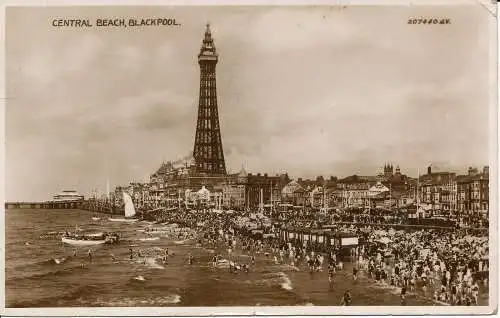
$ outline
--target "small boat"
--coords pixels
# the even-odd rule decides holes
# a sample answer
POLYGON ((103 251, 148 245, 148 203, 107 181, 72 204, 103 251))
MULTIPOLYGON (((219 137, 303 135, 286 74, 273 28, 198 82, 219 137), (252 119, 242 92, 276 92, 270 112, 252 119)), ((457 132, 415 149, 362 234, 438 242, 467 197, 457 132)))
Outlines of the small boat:
POLYGON ((123 193, 123 198, 125 205, 125 218, 108 218, 109 221, 118 222, 135 222, 139 220, 137 218, 133 218, 136 214, 135 208, 131 197, 128 193, 124 192, 123 193))
POLYGON ((96 245, 105 244, 106 242, 106 240, 105 239, 99 240, 87 240, 74 238, 66 237, 62 237, 62 242, 68 244, 78 246, 92 246, 96 245))
POLYGON ((138 219, 134 219, 118 218, 108 218, 109 221, 116 222, 127 222, 132 223, 138 221, 138 219))
POLYGON ((93 216, 95 217, 92 217, 93 222, 94 221, 98 221, 102 219, 98 217, 93 216))
POLYGON ((103 244, 113 244, 118 243, 119 239, 118 234, 106 233, 99 233, 83 234, 81 235, 73 233, 67 233, 61 238, 62 242, 70 245, 79 246, 91 246, 103 244))
POLYGON ((158 237, 148 237, 146 238, 141 238, 138 240, 143 241, 155 241, 161 239, 158 237))
POLYGON ((193 240, 189 238, 187 239, 182 240, 174 241, 174 244, 182 245, 190 243, 193 240))

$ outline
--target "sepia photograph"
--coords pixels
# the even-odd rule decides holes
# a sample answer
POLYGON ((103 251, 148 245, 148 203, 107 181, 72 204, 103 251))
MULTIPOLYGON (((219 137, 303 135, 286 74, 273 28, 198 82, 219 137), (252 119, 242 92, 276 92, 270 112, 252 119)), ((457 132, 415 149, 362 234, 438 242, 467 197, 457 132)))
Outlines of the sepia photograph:
POLYGON ((83 314, 127 313, 146 314, 148 308, 165 308, 151 313, 210 315, 216 313, 318 314, 379 314, 397 312, 416 315, 427 313, 492 313, 497 307, 497 185, 496 4, 465 1, 459 4, 433 5, 343 5, 199 5, 127 6, 123 5, 5 6, 5 125, 4 314, 51 313, 83 314))

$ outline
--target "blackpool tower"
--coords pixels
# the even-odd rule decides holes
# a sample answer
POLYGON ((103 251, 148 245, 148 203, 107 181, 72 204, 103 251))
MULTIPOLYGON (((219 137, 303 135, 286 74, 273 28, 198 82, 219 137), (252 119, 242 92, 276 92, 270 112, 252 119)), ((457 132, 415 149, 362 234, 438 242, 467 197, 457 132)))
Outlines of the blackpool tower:
POLYGON ((205 33, 200 52, 198 56, 198 62, 200 66, 200 85, 198 115, 194 147, 193 154, 198 172, 202 172, 211 175, 225 175, 226 171, 220 130, 218 114, 216 83, 216 65, 218 61, 218 55, 212 37, 209 24, 207 24, 205 33))

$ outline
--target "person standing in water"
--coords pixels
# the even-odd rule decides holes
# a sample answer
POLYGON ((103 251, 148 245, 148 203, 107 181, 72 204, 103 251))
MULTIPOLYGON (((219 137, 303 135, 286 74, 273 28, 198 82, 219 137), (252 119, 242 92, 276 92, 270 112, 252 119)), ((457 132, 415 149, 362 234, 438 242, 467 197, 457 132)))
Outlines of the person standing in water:
POLYGON ((134 259, 133 258, 133 249, 131 248, 129 248, 130 256, 130 260, 134 259))
POLYGON ((215 254, 212 259, 212 264, 214 268, 216 267, 218 262, 218 258, 217 254, 215 254))
POLYGON ((90 248, 88 251, 88 257, 90 262, 92 262, 92 252, 90 248))

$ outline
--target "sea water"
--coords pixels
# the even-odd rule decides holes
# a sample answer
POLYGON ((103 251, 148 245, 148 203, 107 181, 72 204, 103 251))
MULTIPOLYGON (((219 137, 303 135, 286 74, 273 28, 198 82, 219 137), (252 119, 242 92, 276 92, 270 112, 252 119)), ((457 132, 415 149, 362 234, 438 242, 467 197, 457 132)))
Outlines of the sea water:
MULTIPOLYGON (((6 249, 6 307, 140 306, 154 307, 159 306, 272 306, 289 305, 312 306, 339 305, 344 292, 349 289, 353 298, 352 305, 400 305, 399 289, 378 283, 361 274, 357 281, 353 281, 349 264, 344 271, 336 272, 333 284, 329 284, 327 271, 310 273, 305 266, 276 265, 272 256, 257 255, 255 264, 248 273, 243 272, 233 273, 226 266, 212 266, 213 253, 219 253, 225 259, 229 259, 226 248, 222 247, 215 249, 195 246, 195 239, 180 243, 177 238, 170 240, 164 237, 154 241, 140 241, 146 236, 139 231, 148 224, 110 222, 104 214, 101 221, 91 221, 94 213, 78 210, 7 210, 5 215, 6 249), (46 234, 52 232, 73 231, 76 226, 86 230, 120 232, 120 244, 91 247, 92 261, 88 256, 88 247, 78 249, 74 257, 75 247, 61 243, 60 236, 46 234), (171 255, 166 263, 162 262, 163 251, 167 246, 171 255), (188 265, 188 254, 194 255, 194 264, 188 265), (134 258, 130 259, 130 247, 134 250, 134 258), (139 248, 143 255, 137 258, 139 248)), ((407 305, 440 305, 429 299, 411 294, 407 299, 407 305)), ((234 251, 232 258, 238 263, 249 263, 248 252, 234 251)))

